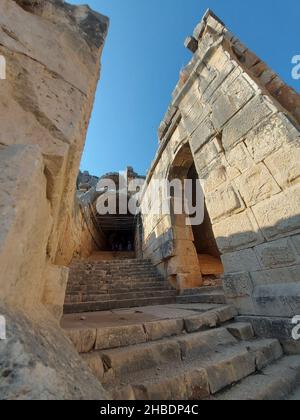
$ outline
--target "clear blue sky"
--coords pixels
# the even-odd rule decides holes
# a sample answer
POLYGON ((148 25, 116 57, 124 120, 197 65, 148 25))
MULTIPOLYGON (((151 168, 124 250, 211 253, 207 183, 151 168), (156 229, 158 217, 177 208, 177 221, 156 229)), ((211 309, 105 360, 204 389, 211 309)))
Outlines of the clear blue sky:
MULTIPOLYGON (((110 29, 102 61, 102 73, 81 166, 82 170, 88 170, 95 175, 124 169, 129 165, 134 166, 135 170, 142 174, 146 173, 157 149, 157 129, 170 101, 171 93, 177 82, 180 70, 192 56, 183 46, 185 37, 190 35, 207 8, 211 8, 243 42, 263 59, 289 84, 300 91, 300 80, 296 81, 291 78, 291 60, 294 55, 300 54, 300 0, 84 0, 94 9, 110 17, 110 29)), ((79 0, 70 0, 74 4, 81 4, 79 0)))

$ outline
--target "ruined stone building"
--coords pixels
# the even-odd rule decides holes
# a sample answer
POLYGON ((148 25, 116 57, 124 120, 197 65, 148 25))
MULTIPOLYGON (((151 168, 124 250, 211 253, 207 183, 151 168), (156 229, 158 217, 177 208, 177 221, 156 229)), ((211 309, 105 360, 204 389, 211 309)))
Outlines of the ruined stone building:
MULTIPOLYGON (((146 177, 146 186, 141 197, 141 214, 134 215, 117 210, 115 216, 97 213, 98 178, 78 172, 99 74, 101 55, 109 25, 109 19, 94 12, 87 6, 71 6, 61 0, 2 0, 0 4, 0 55, 6 59, 6 80, 0 80, 0 314, 6 337, 0 340, 0 399, 183 399, 299 399, 300 379, 300 348, 295 320, 300 313, 300 97, 229 31, 221 20, 209 10, 185 44, 192 53, 192 59, 181 73, 166 114, 159 127, 158 151, 146 177), (143 205, 153 206, 146 196, 156 180, 202 180, 205 199, 204 219, 199 225, 186 225, 186 214, 163 214, 161 201, 158 214, 143 212, 143 205)), ((144 180, 130 166, 125 173, 130 180, 144 180)), ((103 178, 117 181, 118 174, 112 172, 103 178)), ((124 192, 118 183, 117 193, 120 197, 124 192)), ((168 197, 173 210, 174 197, 168 197)))

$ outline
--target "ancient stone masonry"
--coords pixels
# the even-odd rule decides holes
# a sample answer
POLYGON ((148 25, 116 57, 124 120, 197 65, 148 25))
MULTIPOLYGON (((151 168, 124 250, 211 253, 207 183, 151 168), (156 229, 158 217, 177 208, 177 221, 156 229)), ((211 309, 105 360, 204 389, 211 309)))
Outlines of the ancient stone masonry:
MULTIPOLYGON (((169 179, 174 170, 181 168, 180 176, 187 177, 188 169, 194 162, 199 178, 205 180, 204 187, 206 205, 213 232, 224 267, 223 285, 229 302, 234 304, 242 315, 265 326, 259 333, 278 336, 284 341, 291 341, 291 318, 300 313, 300 260, 299 243, 300 221, 300 96, 286 85, 254 54, 238 40, 212 12, 208 11, 185 45, 193 52, 193 58, 182 73, 167 113, 159 129, 160 146, 157 155, 148 175, 149 186, 156 179, 169 179)), ((144 239, 144 255, 151 258, 164 275, 170 279, 179 289, 201 285, 201 276, 197 267, 197 253, 195 249, 195 234, 179 220, 166 216, 143 215, 144 239)))
POLYGON ((68 275, 68 265, 74 253, 74 242, 68 241, 75 223, 74 202, 77 175, 99 74, 100 58, 108 28, 108 19, 94 12, 87 6, 74 7, 60 0, 0 0, 0 54, 6 58, 6 80, 0 80, 0 179, 0 287, 1 315, 7 316, 8 340, 0 342, 0 359, 1 395, 5 398, 105 398, 103 390, 86 369, 59 328, 57 322, 61 318, 68 275), (58 360, 59 347, 69 363, 58 360), (41 385, 34 389, 29 385, 34 382, 41 385), (83 374, 74 374, 79 369, 83 374), (12 374, 15 382, 12 387, 12 374))

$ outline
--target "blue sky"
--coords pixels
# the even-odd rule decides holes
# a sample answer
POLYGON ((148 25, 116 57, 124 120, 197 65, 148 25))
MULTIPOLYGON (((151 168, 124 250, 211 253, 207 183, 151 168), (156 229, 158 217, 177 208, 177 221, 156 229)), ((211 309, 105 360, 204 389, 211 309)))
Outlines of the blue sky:
MULTIPOLYGON (((88 170, 95 175, 121 170, 130 165, 141 174, 146 173, 157 149, 157 129, 170 101, 171 94, 177 82, 180 69, 190 60, 191 54, 184 48, 183 43, 186 36, 190 35, 207 8, 211 8, 226 24, 229 29, 273 68, 285 81, 299 92, 300 88, 300 80, 296 81, 291 78, 291 60, 294 55, 300 54, 300 0, 84 0, 94 9, 110 17, 110 29, 102 60, 102 72, 81 166, 81 170, 88 170)), ((71 0, 72 4, 81 4, 83 1, 71 0)))

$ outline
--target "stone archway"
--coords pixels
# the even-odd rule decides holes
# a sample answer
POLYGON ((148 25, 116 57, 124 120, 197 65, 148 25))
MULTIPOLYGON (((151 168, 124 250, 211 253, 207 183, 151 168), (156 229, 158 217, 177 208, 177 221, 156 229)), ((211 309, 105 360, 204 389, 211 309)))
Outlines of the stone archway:
MULTIPOLYGON (((198 287, 202 286, 205 277, 219 275, 223 273, 223 268, 219 252, 213 232, 209 215, 205 204, 204 218, 203 222, 193 226, 186 224, 187 214, 175 214, 174 209, 174 202, 177 198, 172 195, 174 191, 172 186, 171 200, 171 222, 174 238, 174 257, 169 261, 168 268, 169 278, 173 284, 176 277, 176 285, 178 289, 182 289, 198 287)), ((195 186, 199 179, 192 152, 188 143, 184 143, 177 151, 177 153, 169 169, 168 176, 168 181, 180 180, 183 186, 185 180, 191 180, 193 185, 193 206, 197 206, 195 194, 195 186)))

